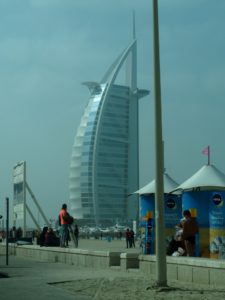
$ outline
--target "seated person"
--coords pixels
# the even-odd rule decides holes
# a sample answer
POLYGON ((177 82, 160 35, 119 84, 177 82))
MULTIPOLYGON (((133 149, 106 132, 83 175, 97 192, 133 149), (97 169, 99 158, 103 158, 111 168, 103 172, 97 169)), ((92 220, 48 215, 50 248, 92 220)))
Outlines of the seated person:
POLYGON ((45 236, 48 230, 48 227, 46 226, 44 226, 42 231, 40 235, 39 242, 40 246, 45 246, 45 236))
POLYGON ((45 246, 59 246, 59 240, 56 236, 52 228, 49 228, 46 233, 45 236, 45 246))

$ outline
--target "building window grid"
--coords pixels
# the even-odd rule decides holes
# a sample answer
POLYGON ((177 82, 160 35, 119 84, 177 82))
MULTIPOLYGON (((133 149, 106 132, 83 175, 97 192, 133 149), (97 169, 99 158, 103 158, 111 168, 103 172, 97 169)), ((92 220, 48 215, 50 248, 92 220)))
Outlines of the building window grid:
MULTIPOLYGON (((110 130, 103 132, 103 137, 104 139, 104 134, 115 135, 115 137, 125 137, 128 131, 128 105, 120 104, 118 102, 118 107, 120 107, 120 111, 125 111, 125 113, 118 117, 118 111, 115 107, 115 114, 112 110, 115 105, 110 103, 110 100, 108 106, 110 111, 108 113, 106 107, 106 115, 109 114, 104 120, 107 120, 108 124, 104 127, 111 127, 113 130, 110 130), (118 136, 117 132, 119 128, 124 128, 125 125, 125 135, 120 133, 118 136), (110 121, 117 122, 115 126, 111 123, 110 125, 110 121)), ((89 179, 88 185, 92 186, 91 183, 91 172, 89 172, 92 166, 93 144, 94 136, 97 124, 96 120, 99 110, 91 111, 92 118, 94 115, 96 119, 92 121, 88 121, 88 125, 92 127, 90 132, 85 132, 85 137, 89 137, 89 142, 87 139, 83 144, 87 146, 82 154, 87 155, 87 149, 91 150, 89 153, 90 160, 81 162, 87 169, 81 173, 85 180, 89 179), (89 174, 89 177, 85 176, 89 174)), ((117 165, 114 164, 114 167, 123 171, 123 173, 127 174, 127 168, 128 162, 127 158, 128 149, 128 145, 122 142, 115 146, 115 140, 106 146, 106 148, 104 144, 104 149, 107 150, 107 147, 111 147, 115 148, 115 153, 109 154, 110 156, 115 155, 117 165), (121 151, 125 153, 125 155, 121 155, 121 151)), ((107 195, 109 199, 113 200, 113 206, 109 204, 110 205, 106 207, 113 207, 113 213, 100 213, 101 217, 112 216, 114 213, 120 215, 125 213, 126 204, 122 206, 120 202, 115 201, 115 197, 122 198, 126 196, 126 192, 122 193, 113 194, 101 193, 100 191, 99 196, 101 199, 107 195), (120 211, 124 208, 124 211, 120 211)), ((121 88, 118 88, 118 92, 113 90, 113 95, 110 96, 115 101, 121 93, 121 88)), ((99 163, 98 167, 105 170, 110 171, 111 166, 109 165, 105 166, 99 163)), ((91 205, 92 199, 90 198, 86 199, 83 197, 88 195, 88 193, 83 193, 82 197, 81 197, 83 201, 89 201, 91 202, 86 206, 91 205)), ((90 214, 86 214, 83 216, 93 220, 93 216, 90 214)), ((123 89, 125 96, 129 95, 128 88, 123 89)), ((128 104, 128 100, 127 97, 119 97, 126 103, 128 104)), ((99 174, 103 176, 108 175, 104 172, 99 174)), ((100 157, 106 155, 104 154, 98 153, 100 157)), ((82 191, 88 191, 86 189, 82 191)), ((91 197, 90 193, 88 197, 91 197)), ((100 148, 102 146, 100 143, 100 148)), ((125 180, 127 179, 125 175, 125 180)))

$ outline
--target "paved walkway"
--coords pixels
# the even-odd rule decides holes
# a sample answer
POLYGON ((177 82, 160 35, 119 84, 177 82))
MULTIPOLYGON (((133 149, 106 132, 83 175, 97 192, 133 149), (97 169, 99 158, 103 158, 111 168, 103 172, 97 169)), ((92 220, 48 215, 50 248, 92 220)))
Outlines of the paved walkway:
MULTIPOLYGON (((79 242, 79 248, 82 249, 97 250, 121 252, 134 253, 140 253, 142 252, 142 248, 140 248, 139 243, 139 241, 136 242, 136 247, 134 248, 127 248, 126 245, 126 241, 122 239, 123 240, 119 240, 115 239, 110 241, 110 242, 106 239, 101 240, 99 239, 80 239, 79 242)), ((70 247, 73 247, 72 242, 70 242, 70 247)))
MULTIPOLYGON (((13 256, 9 256, 8 266, 6 266, 6 259, 5 255, 0 255, 0 273, 5 273, 10 277, 6 278, 0 277, 0 300, 7 300, 62 300, 66 299, 81 300, 89 300, 98 299, 98 287, 102 285, 101 280, 107 280, 111 281, 117 278, 127 278, 137 275, 112 269, 104 270, 95 270, 87 268, 77 268, 76 266, 57 263, 41 262, 30 259, 13 256), (68 283, 72 283, 73 289, 64 286, 68 283), (74 286, 78 284, 77 288, 74 286)), ((140 252, 141 248, 135 248, 127 249, 124 240, 113 240, 109 243, 108 240, 84 239, 79 240, 79 248, 81 249, 128 252, 140 252)), ((73 247, 72 242, 69 247, 73 247)))
POLYGON ((62 300, 66 299, 81 300, 89 300, 98 299, 96 296, 98 284, 97 284, 96 279, 100 280, 105 279, 112 280, 117 277, 132 277, 132 274, 128 274, 124 272, 113 270, 97 270, 86 268, 78 268, 74 266, 58 263, 40 262, 25 258, 19 258, 15 256, 9 256, 9 263, 6 267, 6 257, 2 255, 0 257, 0 273, 4 273, 8 274, 9 278, 0 278, 0 300, 62 300), (79 289, 71 291, 71 290, 63 287, 62 284, 74 282, 82 281, 82 287, 80 284, 79 289), (83 283, 89 281, 89 285, 91 284, 91 280, 95 283, 96 289, 92 288, 89 293, 89 295, 83 283))

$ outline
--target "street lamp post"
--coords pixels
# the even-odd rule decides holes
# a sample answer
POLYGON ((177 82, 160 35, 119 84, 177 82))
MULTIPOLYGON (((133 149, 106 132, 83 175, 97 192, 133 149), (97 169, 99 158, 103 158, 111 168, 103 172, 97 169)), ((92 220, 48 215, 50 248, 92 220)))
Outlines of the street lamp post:
POLYGON ((156 286, 167 286, 167 277, 166 254, 165 236, 164 215, 164 184, 163 180, 164 164, 163 146, 162 133, 162 124, 161 101, 160 69, 159 39, 158 12, 158 0, 153 0, 153 54, 154 76, 154 86, 155 120, 155 172, 156 174, 155 179, 156 183, 155 198, 155 213, 156 235, 155 234, 156 242, 156 286))
POLYGON ((9 244, 8 246, 9 242, 8 243, 9 235, 9 199, 10 198, 6 197, 6 265, 8 265, 9 259, 9 246, 8 248, 9 244))

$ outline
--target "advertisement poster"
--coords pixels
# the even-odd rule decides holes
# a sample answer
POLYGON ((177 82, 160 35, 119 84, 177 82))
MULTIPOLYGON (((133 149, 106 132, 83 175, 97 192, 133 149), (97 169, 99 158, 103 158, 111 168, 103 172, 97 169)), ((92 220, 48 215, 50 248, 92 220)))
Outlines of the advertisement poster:
POLYGON ((219 192, 214 192, 210 195, 209 214, 209 219, 210 231, 209 235, 210 243, 210 257, 215 258, 223 258, 224 260, 225 254, 225 210, 224 199, 225 193, 221 191, 219 192))

